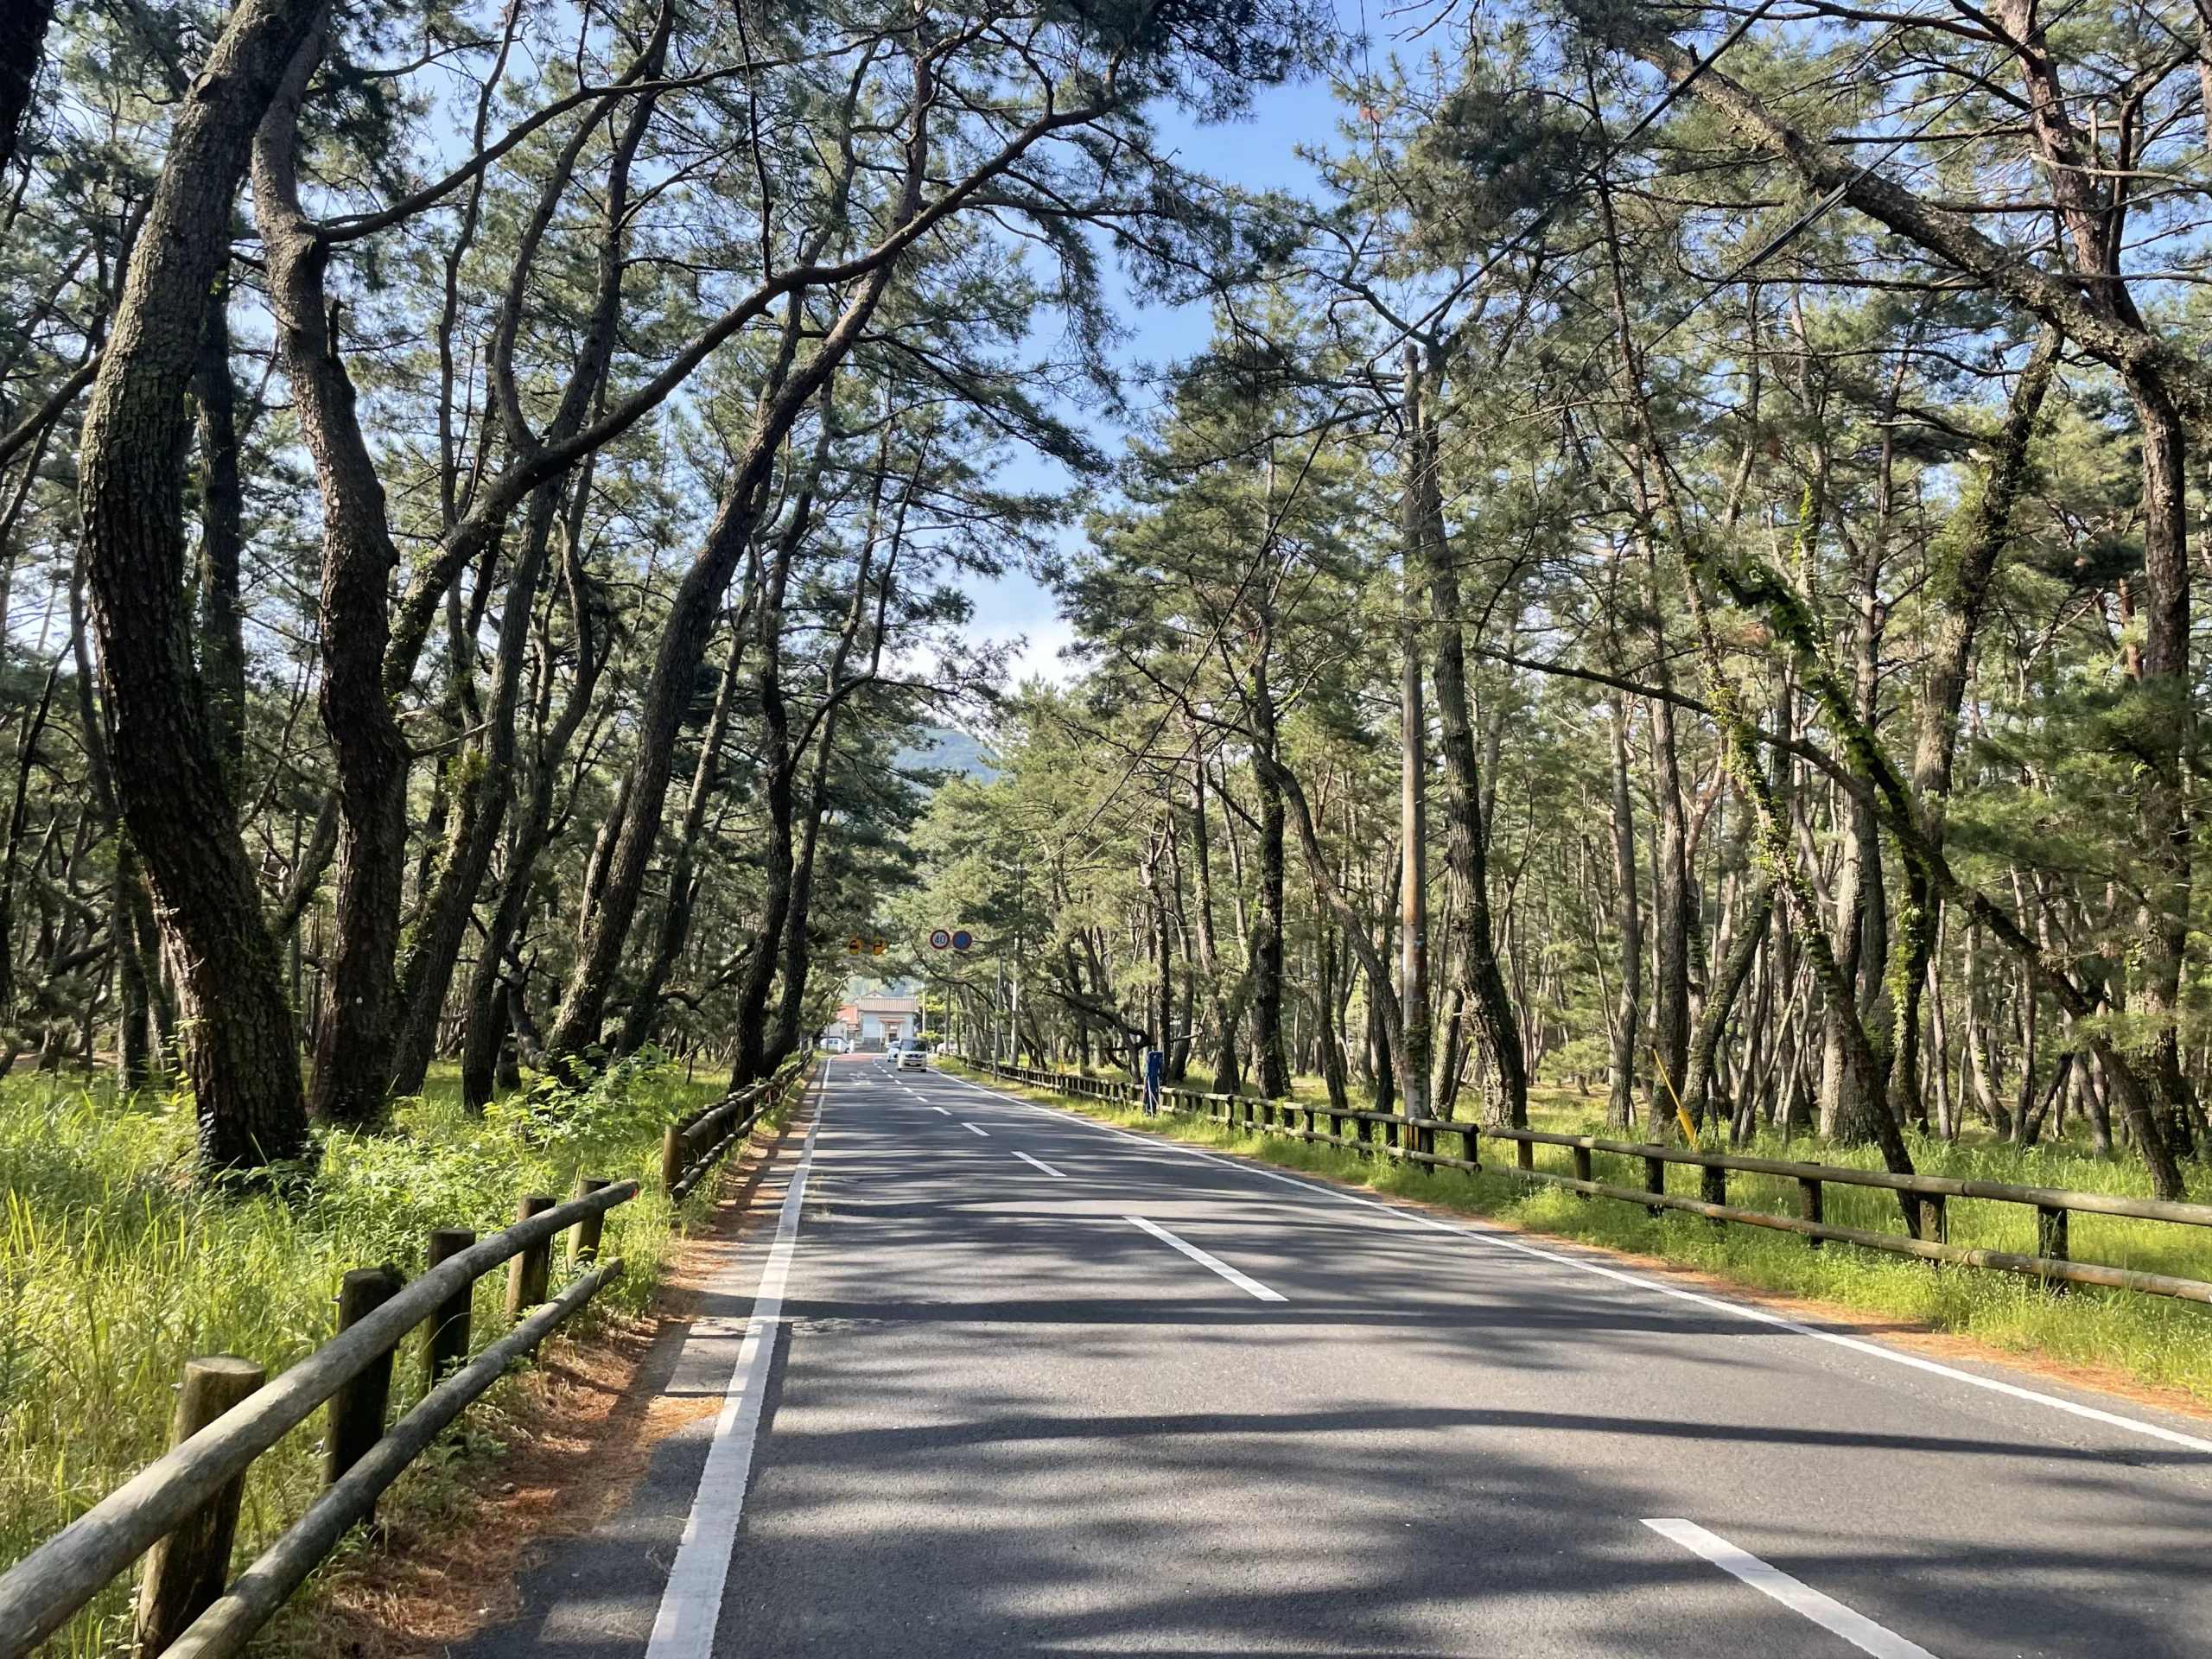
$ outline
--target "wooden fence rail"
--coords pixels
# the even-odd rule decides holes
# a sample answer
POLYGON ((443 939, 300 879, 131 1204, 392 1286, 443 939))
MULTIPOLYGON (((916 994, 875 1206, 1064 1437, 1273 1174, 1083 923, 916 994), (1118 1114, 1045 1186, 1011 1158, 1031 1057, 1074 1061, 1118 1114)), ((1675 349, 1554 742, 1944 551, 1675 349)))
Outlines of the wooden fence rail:
POLYGON ((510 1301, 543 1300, 546 1260, 553 1237, 569 1228, 589 1229, 595 1255, 599 1218, 639 1193, 635 1181, 604 1185, 567 1204, 525 1198, 526 1217, 504 1231, 461 1248, 452 1229, 433 1243, 432 1265, 404 1287, 353 1286, 349 1320, 330 1342, 200 1427, 180 1411, 181 1442, 0 1576, 0 1659, 22 1659, 146 1552, 173 1535, 190 1542, 200 1560, 165 1559, 162 1577, 173 1587, 158 1610, 142 1597, 142 1659, 168 1650, 209 1659, 235 1652, 442 1426, 621 1271, 620 1260, 601 1265, 442 1382, 390 1433, 383 1433, 384 1388, 395 1349, 427 1321, 434 1382, 441 1357, 465 1352, 469 1288, 491 1268, 511 1262, 510 1301), (237 1488, 251 1462, 327 1402, 334 1407, 327 1445, 352 1440, 355 1454, 348 1464, 332 1459, 327 1490, 298 1523, 211 1606, 226 1573, 231 1518, 236 1516, 237 1488), (372 1400, 376 1433, 354 1433, 370 1416, 372 1400), (456 1348, 454 1321, 465 1324, 456 1348))
MULTIPOLYGON (((1163 1108, 1217 1119, 1245 1130, 1388 1155, 1421 1166, 1479 1171, 1479 1137, 1515 1144, 1512 1174, 1523 1181, 1559 1185, 1578 1194, 1701 1215, 1718 1223, 1749 1225, 1796 1234, 1816 1249, 1829 1239, 1885 1252, 2037 1278, 2056 1293, 2075 1282, 2212 1304, 2212 1282, 2070 1259, 2068 1217, 2074 1212, 2212 1228, 2212 1205, 2108 1194, 1696 1151, 1655 1144, 1439 1120, 1416 1121, 1395 1114, 1168 1088, 1160 1091, 1163 1108), (1981 1249, 1948 1243, 1948 1202, 1955 1198, 2018 1205, 2037 1211, 2037 1250, 2032 1254, 1981 1249), (1837 1225, 1824 1219, 1824 1191, 1828 1185, 1878 1188, 1899 1193, 1914 1225, 1910 1234, 1896 1234, 1837 1225), (1730 1204, 1726 1182, 1731 1173, 1778 1177, 1797 1182, 1798 1213, 1792 1217, 1730 1204), (1642 1164, 1642 1185, 1631 1187, 1594 1179, 1593 1154, 1632 1159, 1642 1164), (1665 1171, 1674 1164, 1700 1170, 1700 1193, 1696 1198, 1665 1191, 1665 1171), (1570 1152, 1572 1174, 1535 1167, 1533 1150, 1538 1145, 1562 1147, 1570 1152), (1438 1135, 1459 1137, 1465 1155, 1455 1157, 1435 1150, 1438 1135), (1381 1147, 1370 1138, 1376 1124, 1384 1126, 1381 1147), (1344 1135, 1346 1122, 1360 1127, 1357 1137, 1344 1135)), ((1141 1104, 1143 1091, 1138 1084, 964 1058, 963 1062, 1001 1078, 1077 1097, 1141 1104)))
POLYGON ((810 1051, 794 1058, 774 1077, 732 1090, 723 1100, 666 1128, 662 1161, 662 1189, 672 1200, 685 1198, 713 1167, 765 1118, 787 1103, 803 1090, 811 1075, 816 1058, 810 1051))

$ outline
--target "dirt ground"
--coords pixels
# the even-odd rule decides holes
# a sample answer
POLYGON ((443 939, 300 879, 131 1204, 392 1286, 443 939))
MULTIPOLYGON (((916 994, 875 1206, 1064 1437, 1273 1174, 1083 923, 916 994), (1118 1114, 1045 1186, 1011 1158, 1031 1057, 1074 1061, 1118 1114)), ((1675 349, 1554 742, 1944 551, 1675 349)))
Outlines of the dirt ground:
POLYGON ((466 1440, 443 1465, 417 1466, 385 1503, 386 1518, 372 1537, 358 1537, 319 1575, 318 1587, 270 1627, 255 1650, 273 1659, 407 1659, 435 1654, 520 1608, 518 1580, 548 1541, 591 1531, 620 1510, 664 1436, 720 1407, 714 1398, 667 1399, 658 1386, 682 1345, 701 1289, 725 1263, 763 1211, 760 1181, 772 1151, 806 1132, 812 1097, 779 1131, 761 1135, 745 1158, 731 1160, 712 1223, 679 1244, 650 1313, 604 1325, 580 1340, 548 1342, 537 1370, 500 1386, 491 1401, 471 1408, 466 1440))

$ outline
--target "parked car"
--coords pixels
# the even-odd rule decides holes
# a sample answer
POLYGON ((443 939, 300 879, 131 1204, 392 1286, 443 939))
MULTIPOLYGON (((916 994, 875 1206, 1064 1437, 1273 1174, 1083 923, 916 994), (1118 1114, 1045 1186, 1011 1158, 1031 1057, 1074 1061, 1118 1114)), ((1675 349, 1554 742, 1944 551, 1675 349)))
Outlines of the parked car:
POLYGON ((896 1054, 895 1069, 926 1069, 928 1051, 926 1044, 918 1039, 910 1039, 901 1045, 896 1054))

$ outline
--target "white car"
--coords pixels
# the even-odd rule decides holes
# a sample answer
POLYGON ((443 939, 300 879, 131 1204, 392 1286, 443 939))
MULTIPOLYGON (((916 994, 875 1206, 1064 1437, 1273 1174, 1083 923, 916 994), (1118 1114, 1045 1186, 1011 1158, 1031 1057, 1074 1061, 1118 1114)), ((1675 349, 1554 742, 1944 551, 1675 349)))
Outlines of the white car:
POLYGON ((895 1052, 894 1069, 908 1069, 926 1070, 928 1048, 920 1039, 907 1039, 895 1052))

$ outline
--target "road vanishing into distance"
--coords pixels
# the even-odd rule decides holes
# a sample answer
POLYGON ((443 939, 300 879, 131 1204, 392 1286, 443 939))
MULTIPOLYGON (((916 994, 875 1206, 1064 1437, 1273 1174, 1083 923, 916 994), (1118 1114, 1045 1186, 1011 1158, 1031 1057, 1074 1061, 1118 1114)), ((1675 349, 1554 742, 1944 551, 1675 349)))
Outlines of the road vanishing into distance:
POLYGON ((2212 1433, 2203 1425, 1985 1365, 1941 1363, 1611 1266, 1601 1255, 1433 1215, 1095 1123, 949 1077, 856 1057, 831 1061, 804 1145, 788 1143, 766 1176, 772 1210, 715 1282, 662 1388, 699 1401, 697 1422, 665 1440, 627 1510, 595 1535, 557 1547, 525 1581, 526 1611, 458 1650, 470 1657, 1077 1655, 1694 1656, 1698 1659, 2202 1656, 2212 1649, 2212 1433))

